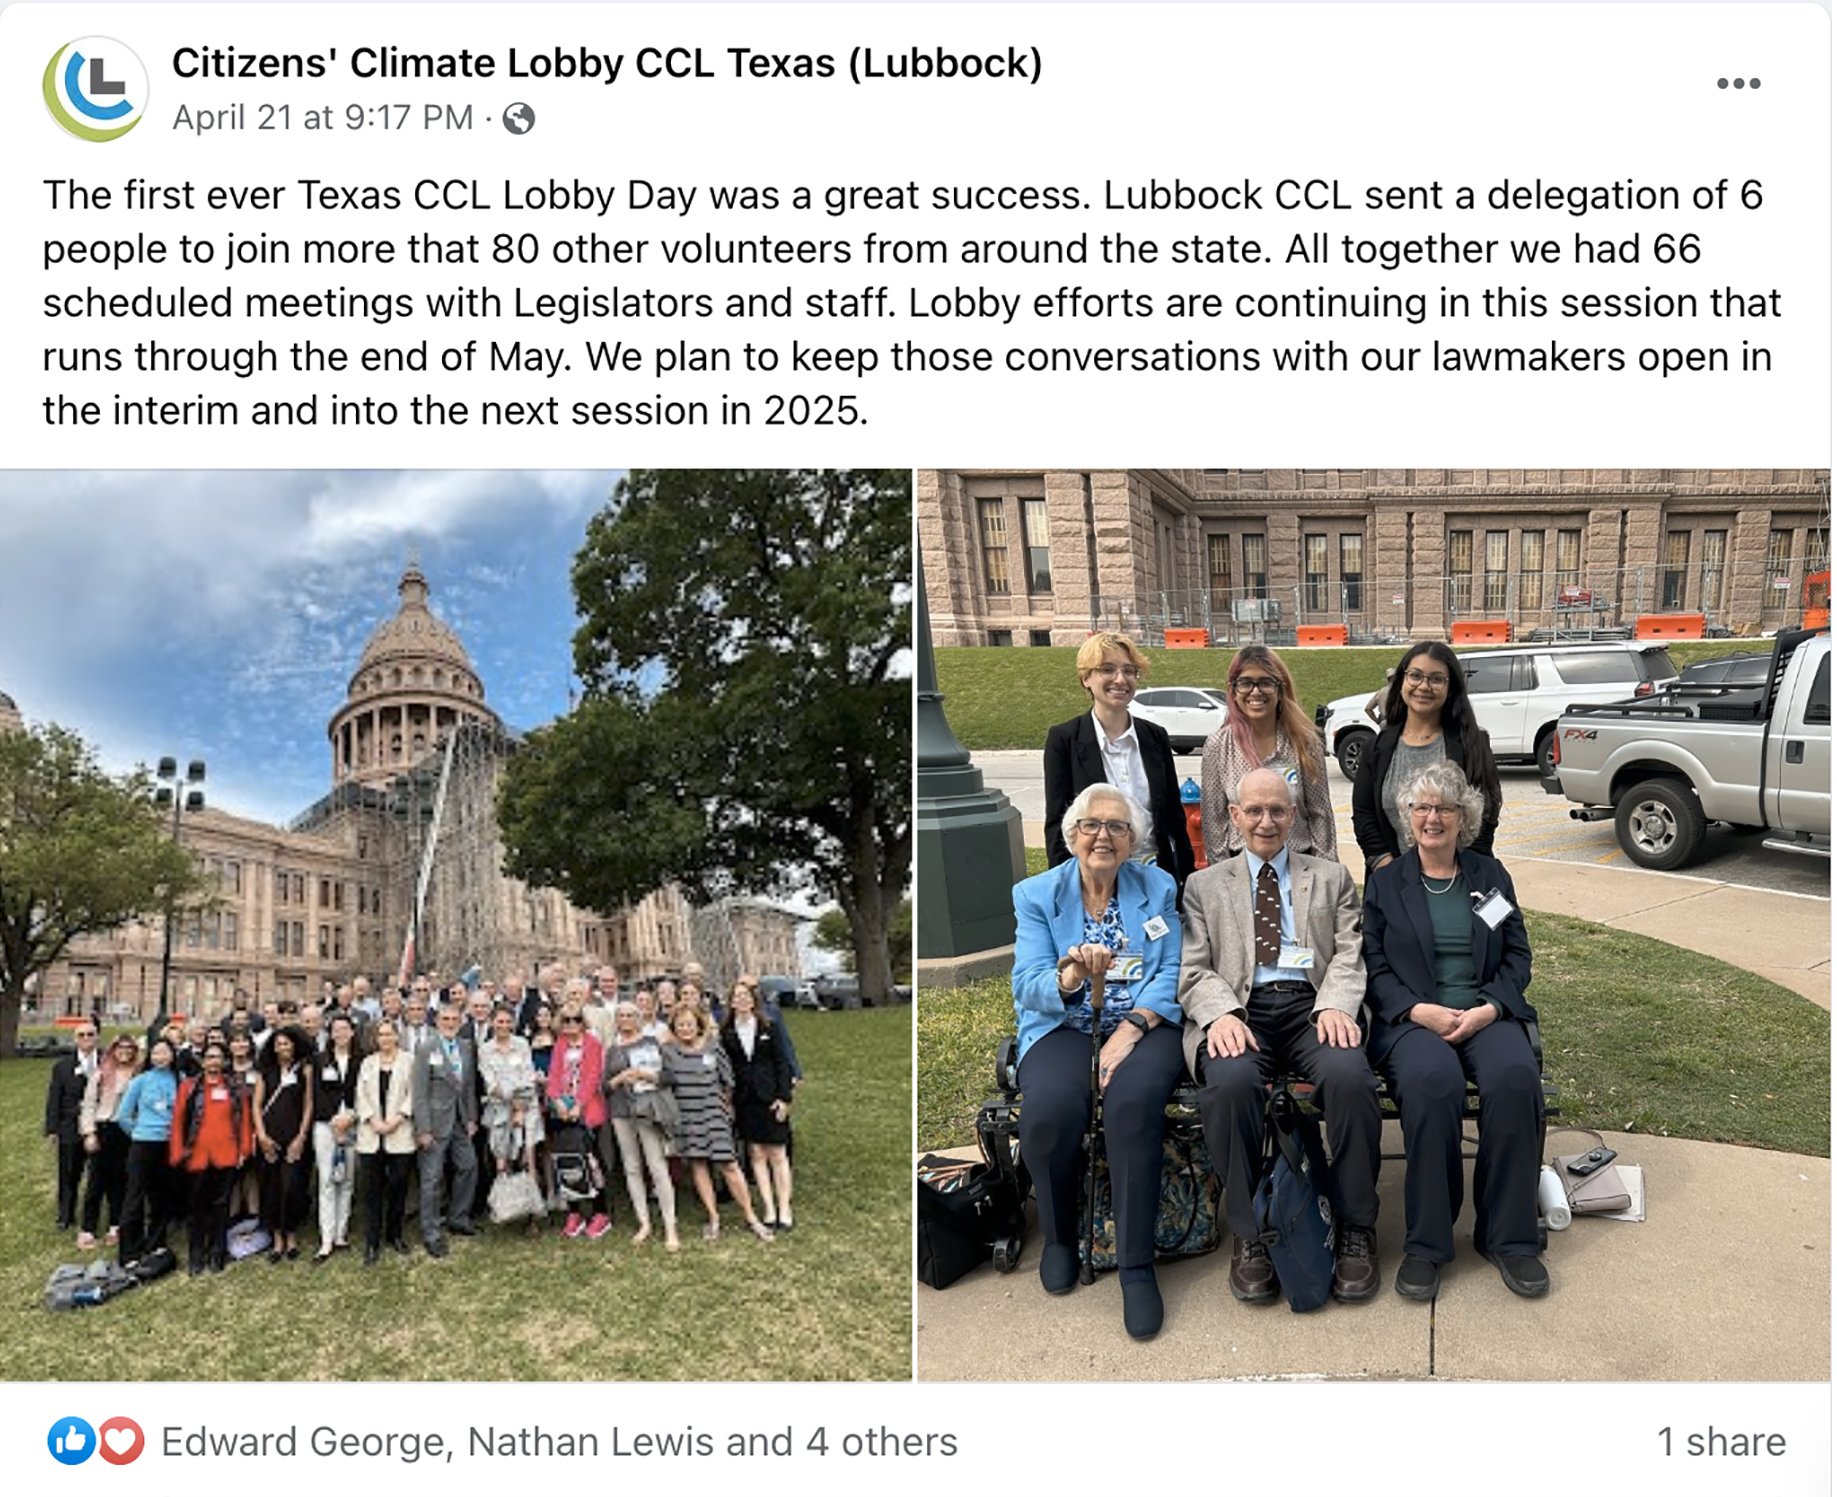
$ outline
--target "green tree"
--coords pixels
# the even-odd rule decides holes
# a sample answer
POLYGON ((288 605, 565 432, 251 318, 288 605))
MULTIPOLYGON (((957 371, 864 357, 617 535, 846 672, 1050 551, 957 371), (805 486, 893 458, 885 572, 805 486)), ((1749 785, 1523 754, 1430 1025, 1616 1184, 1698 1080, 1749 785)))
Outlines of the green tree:
POLYGON ((203 881, 189 855, 169 838, 150 798, 151 783, 143 772, 114 778, 99 768, 93 753, 78 735, 51 725, 26 732, 0 733, 0 1056, 14 1055, 27 979, 50 968, 77 937, 109 930, 167 904, 190 908, 204 895, 203 881))
MULTIPOLYGON (((830 907, 820 913, 812 929, 812 944, 821 950, 839 954, 844 970, 853 972, 853 936, 847 917, 839 907, 830 907)), ((888 930, 895 979, 909 981, 911 968, 912 904, 910 894, 901 898, 888 930)))
POLYGON ((507 772, 498 807, 512 875, 563 889, 578 905, 610 911, 672 880, 700 899, 745 889, 778 893, 811 879, 844 910, 864 993, 879 998, 893 982, 890 923, 910 877, 911 491, 908 471, 633 471, 590 525, 572 577, 582 623, 575 636, 575 663, 585 696, 569 716, 532 735, 507 772))

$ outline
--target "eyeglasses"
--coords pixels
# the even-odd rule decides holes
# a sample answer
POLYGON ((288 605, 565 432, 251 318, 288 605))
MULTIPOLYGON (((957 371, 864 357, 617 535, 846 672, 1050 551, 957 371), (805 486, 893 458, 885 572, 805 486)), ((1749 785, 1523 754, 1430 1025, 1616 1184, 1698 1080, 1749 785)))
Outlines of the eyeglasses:
POLYGON ((1437 689, 1445 688, 1449 683, 1449 676, 1440 673, 1430 674, 1413 669, 1405 673, 1405 680, 1409 685, 1437 689))
POLYGON ((1410 809, 1412 817, 1423 817, 1436 816, 1443 817, 1460 816, 1462 812, 1460 806, 1447 806, 1431 803, 1412 803, 1410 809))
POLYGON ((1235 691, 1241 695, 1280 695, 1280 683, 1271 678, 1240 676, 1233 684, 1235 691))
POLYGON ((1113 837, 1133 836, 1134 830, 1133 826, 1129 821, 1086 818, 1075 822, 1076 830, 1088 836, 1095 836, 1100 832, 1107 832, 1113 837))
POLYGON ((571 1027, 581 1027, 583 1021, 578 1018, 564 1018, 561 1022, 562 1027, 566 1028, 571 1027))
POLYGON ((1139 678, 1143 672, 1139 668, 1132 665, 1116 665, 1106 664, 1092 668, 1092 673, 1104 678, 1120 678, 1133 681, 1139 678))
POLYGON ((1276 822, 1286 821, 1293 813, 1293 808, 1285 805, 1254 807, 1240 805, 1239 810, 1246 820, 1254 824, 1266 818, 1276 822))
POLYGON ((97 1036, 96 1031, 90 1030, 78 1030, 74 1036, 78 1039, 95 1039, 97 1036))

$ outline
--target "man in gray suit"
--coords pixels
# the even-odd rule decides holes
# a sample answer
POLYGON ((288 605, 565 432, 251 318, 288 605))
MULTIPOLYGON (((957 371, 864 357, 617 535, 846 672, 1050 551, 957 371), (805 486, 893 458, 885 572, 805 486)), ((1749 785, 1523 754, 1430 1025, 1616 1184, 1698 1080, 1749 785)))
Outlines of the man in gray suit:
POLYGON ((1339 862, 1291 852, 1286 842, 1296 808, 1294 787, 1278 772, 1259 768, 1241 778, 1230 814, 1245 842, 1245 853, 1191 875, 1185 890, 1180 998, 1186 1017, 1183 1039, 1188 1065, 1201 1085, 1200 1110, 1212 1162, 1223 1182, 1226 1219, 1235 1237, 1228 1280, 1234 1297, 1250 1303, 1274 1300, 1280 1288, 1266 1248, 1256 1239, 1253 1199, 1262 1157, 1267 1085, 1284 1064, 1311 1082, 1326 1122, 1338 1218, 1333 1296, 1343 1301, 1363 1301, 1378 1289, 1375 1223, 1381 1132, 1376 1080, 1364 1055, 1357 1014, 1365 992, 1359 905, 1351 875, 1339 862))
POLYGON ((471 1140, 477 1128, 476 1059, 473 1052, 459 1041, 461 1014, 457 1004, 446 1004, 439 1012, 435 1034, 424 1042, 414 1058, 413 1089, 420 1176, 420 1223, 424 1242, 430 1257, 445 1257, 449 1251, 440 1210, 442 1179, 449 1160, 453 1170, 447 1231, 460 1236, 476 1235, 470 1214, 478 1168, 471 1140))

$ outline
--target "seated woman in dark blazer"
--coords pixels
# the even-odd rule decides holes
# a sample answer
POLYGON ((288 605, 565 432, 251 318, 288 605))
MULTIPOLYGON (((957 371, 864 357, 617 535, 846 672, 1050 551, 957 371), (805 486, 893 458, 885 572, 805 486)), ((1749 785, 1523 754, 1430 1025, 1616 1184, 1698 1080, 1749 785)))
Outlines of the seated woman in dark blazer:
POLYGON ((1040 1265, 1041 1284, 1051 1294, 1067 1293, 1077 1284, 1081 1143, 1091 1117, 1092 1025, 1091 976, 1105 972, 1108 992, 1100 1016, 1104 1151, 1110 1170, 1125 1329, 1140 1340, 1158 1332, 1164 1314, 1153 1265, 1166 1102, 1185 1069, 1181 1040, 1183 1016, 1176 995, 1182 937, 1173 881, 1165 872, 1133 861, 1130 854, 1149 829, 1143 808, 1105 784, 1082 791, 1065 813, 1060 833, 1071 841, 1073 860, 1013 886, 1017 926, 1012 986, 1016 1012, 1022 1103, 1018 1125, 1020 1150, 1034 1182, 1044 1243, 1040 1265))
POLYGON ((1525 995, 1531 977, 1531 952, 1511 879, 1499 862, 1470 848, 1483 818, 1483 799, 1453 762, 1442 761, 1415 775, 1397 799, 1413 847, 1372 875, 1366 887, 1363 921, 1368 1001, 1373 1011, 1367 1050, 1400 1106, 1406 1156, 1406 1239, 1395 1288, 1405 1298, 1431 1300, 1439 1288, 1439 1268, 1454 1257, 1453 1224, 1462 1203, 1461 1119, 1467 1081, 1476 1083, 1480 1099, 1479 1145, 1474 1172, 1475 1245, 1499 1270, 1508 1289, 1527 1298, 1545 1294, 1550 1278, 1539 1256, 1536 1200, 1542 1108, 1541 1078, 1526 1026, 1537 1018, 1525 995))
POLYGON ((1453 762, 1483 798, 1484 808, 1462 844, 1490 857, 1502 802, 1502 789, 1487 734, 1479 727, 1467 694, 1465 674, 1454 651, 1438 641, 1423 641, 1411 646, 1393 670, 1385 691, 1382 721, 1376 741, 1362 757, 1354 784, 1352 815, 1354 832, 1370 874, 1400 856, 1405 846, 1405 823, 1396 806, 1405 782, 1430 765, 1445 760, 1453 762))
POLYGON ((1050 729, 1044 749, 1045 823, 1049 866, 1059 866, 1072 856, 1060 827, 1075 796, 1092 784, 1112 784, 1149 812, 1151 832, 1131 854, 1135 862, 1152 862, 1175 879, 1177 897, 1195 866, 1171 747, 1166 731, 1152 722, 1132 717, 1128 709, 1147 666, 1146 658, 1131 638, 1102 631, 1085 640, 1075 660, 1080 684, 1090 696, 1091 710, 1050 729))

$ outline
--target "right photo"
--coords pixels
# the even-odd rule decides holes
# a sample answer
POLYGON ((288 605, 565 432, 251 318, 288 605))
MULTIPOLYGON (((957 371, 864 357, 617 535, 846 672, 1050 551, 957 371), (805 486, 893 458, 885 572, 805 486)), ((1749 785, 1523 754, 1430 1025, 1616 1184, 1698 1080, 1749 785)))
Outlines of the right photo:
POLYGON ((1830 1368, 1830 485, 1828 469, 922 469, 916 475, 919 587, 916 776, 917 1374, 922 1380, 1825 1380, 1830 1368))

